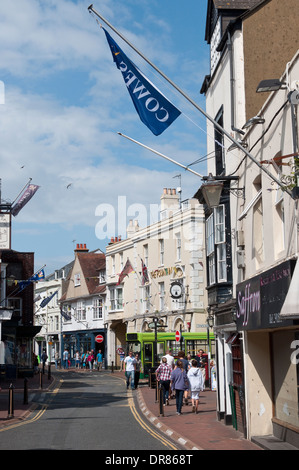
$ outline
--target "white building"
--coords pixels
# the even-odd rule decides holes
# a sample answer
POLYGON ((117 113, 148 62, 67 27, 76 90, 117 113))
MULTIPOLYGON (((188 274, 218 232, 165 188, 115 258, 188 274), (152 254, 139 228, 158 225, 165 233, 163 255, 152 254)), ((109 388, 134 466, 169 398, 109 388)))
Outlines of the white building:
POLYGON ((252 155, 274 175, 283 185, 277 184, 257 166, 245 161, 239 170, 240 182, 244 184, 247 196, 246 206, 238 208, 237 229, 242 235, 242 248, 244 263, 239 268, 244 280, 236 285, 237 310, 237 329, 243 337, 244 347, 246 417, 248 437, 263 443, 268 436, 274 435, 299 447, 299 398, 298 394, 299 380, 298 362, 296 353, 299 343, 299 309, 298 284, 299 280, 298 261, 298 201, 282 189, 285 187, 290 189, 298 184, 295 173, 299 168, 294 157, 298 156, 298 125, 293 118, 299 103, 299 52, 286 66, 287 71, 279 80, 288 85, 270 95, 258 114, 265 120, 264 124, 250 127, 244 137, 251 148, 257 142, 252 155), (286 294, 296 292, 295 300, 290 301, 286 294))
MULTIPOLYGON (((278 319, 284 292, 271 294, 263 286, 264 308, 255 310, 261 322, 240 324, 249 307, 253 309, 262 293, 258 290, 252 298, 247 286, 258 276, 260 282, 266 283, 267 276, 273 275, 272 269, 286 269, 285 282, 289 284, 294 267, 281 265, 297 257, 296 212, 294 202, 288 194, 282 193, 266 171, 279 179, 284 171, 288 174, 288 167, 276 164, 281 156, 292 155, 282 163, 295 163, 292 159, 298 150, 296 120, 291 119, 291 106, 285 91, 281 90, 266 103, 267 94, 255 93, 260 80, 281 77, 286 70, 285 82, 297 81, 296 59, 292 60, 298 49, 298 6, 296 0, 246 0, 236 0, 229 2, 222 0, 208 0, 206 39, 211 48, 211 68, 200 91, 206 95, 206 111, 213 119, 207 123, 207 153, 215 151, 215 159, 208 159, 208 172, 223 182, 223 191, 217 207, 205 207, 207 242, 207 276, 208 304, 215 321, 214 331, 217 337, 218 395, 217 411, 219 419, 232 424, 247 437, 269 434, 286 435, 292 432, 298 440, 297 422, 291 421, 297 410, 294 400, 294 389, 286 396, 284 387, 277 388, 286 378, 286 384, 299 382, 287 356, 287 335, 297 335, 295 323, 289 324, 292 331, 279 331, 287 326, 278 319), (225 243, 225 250, 220 248, 217 228, 220 214, 224 214, 224 227, 220 241, 225 243), (253 160, 232 145, 228 133, 253 155, 253 160), (278 353, 277 365, 283 356, 284 363, 279 376, 274 360, 278 353), (276 294, 281 299, 276 303, 272 301, 276 294), (272 324, 263 320, 270 315, 272 324), (227 278, 222 276, 226 264, 227 278), (274 304, 277 311, 269 311, 274 304)), ((202 187, 195 196, 204 203, 202 187)), ((285 284, 284 295, 288 292, 285 284)))
POLYGON ((161 198, 161 221, 140 229, 137 221, 131 221, 127 229, 127 239, 121 241, 117 238, 110 243, 106 250, 107 276, 107 300, 108 304, 107 319, 109 335, 109 362, 119 365, 118 349, 128 347, 140 353, 146 373, 155 362, 155 343, 153 319, 157 318, 161 325, 157 332, 157 360, 170 347, 175 355, 181 347, 194 356, 200 347, 208 353, 207 332, 207 323, 204 257, 203 209, 194 198, 186 201, 180 207, 179 196, 173 189, 165 189, 161 198), (119 282, 119 276, 129 259, 133 270, 119 282), (148 275, 148 282, 143 282, 142 261, 146 267, 148 275), (175 331, 182 331, 182 342, 175 342, 175 331))
POLYGON ((60 299, 60 303, 62 320, 62 338, 61 351, 67 348, 73 361, 77 350, 82 356, 82 354, 92 350, 96 353, 101 350, 105 360, 106 356, 107 342, 105 320, 106 270, 105 254, 98 250, 89 252, 85 245, 77 244, 75 252, 75 259, 67 280, 68 282, 65 292, 60 299))
POLYGON ((61 344, 62 320, 59 301, 65 290, 67 282, 66 280, 68 276, 69 272, 72 267, 72 262, 52 274, 35 284, 34 291, 34 322, 36 326, 41 326, 41 329, 37 337, 35 337, 35 353, 41 355, 44 349, 49 357, 48 361, 54 362, 55 354, 57 352, 60 356, 61 344), (47 305, 42 306, 44 301, 47 305), (46 302, 48 298, 50 302, 46 302))

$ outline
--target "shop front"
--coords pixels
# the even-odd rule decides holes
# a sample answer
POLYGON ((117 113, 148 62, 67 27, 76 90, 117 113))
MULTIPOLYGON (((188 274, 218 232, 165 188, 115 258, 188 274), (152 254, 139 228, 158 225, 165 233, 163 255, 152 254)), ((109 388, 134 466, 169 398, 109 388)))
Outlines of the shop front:
POLYGON ((2 339, 4 343, 5 351, 5 363, 1 365, 1 375, 9 379, 13 379, 17 377, 33 376, 33 337, 39 332, 40 327, 31 326, 27 327, 21 326, 9 326, 9 322, 3 326, 2 335, 2 339))
POLYGON ((61 358, 65 349, 67 349, 70 355, 71 366, 73 367, 75 364, 75 357, 77 350, 81 357, 84 352, 94 351, 95 355, 101 350, 103 357, 103 361, 106 369, 107 347, 107 336, 106 329, 95 329, 93 330, 83 330, 69 332, 65 332, 62 334, 61 347, 61 358))
POLYGON ((243 349, 245 369, 245 394, 246 412, 248 423, 248 438, 259 436, 271 435, 291 441, 299 441, 299 371, 296 353, 296 345, 299 339, 299 320, 280 317, 280 313, 290 286, 294 270, 295 260, 288 260, 275 267, 264 272, 237 285, 237 304, 236 317, 237 331, 243 335, 243 349))

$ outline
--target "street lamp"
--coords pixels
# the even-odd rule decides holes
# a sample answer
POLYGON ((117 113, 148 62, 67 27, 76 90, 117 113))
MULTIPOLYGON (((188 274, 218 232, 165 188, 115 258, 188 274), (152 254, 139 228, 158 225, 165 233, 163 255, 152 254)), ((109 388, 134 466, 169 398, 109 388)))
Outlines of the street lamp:
POLYGON ((210 173, 208 177, 204 177, 205 182, 201 186, 198 191, 194 196, 201 203, 205 202, 211 210, 212 209, 219 206, 220 202, 221 194, 226 191, 234 193, 236 197, 244 197, 245 187, 239 188, 224 188, 224 181, 238 181, 240 177, 236 176, 214 176, 210 173))
POLYGON ((282 82, 278 79, 265 79, 267 80, 262 80, 257 87, 256 91, 257 93, 262 92, 270 92, 279 90, 285 83, 282 82))
POLYGON ((158 364, 157 351, 157 329, 162 327, 164 328, 168 326, 169 325, 165 325, 162 321, 161 323, 158 317, 154 317, 152 318, 153 322, 148 324, 149 328, 154 329, 155 331, 154 350, 154 366, 157 366, 158 364))
POLYGON ((221 181, 216 181, 213 177, 211 173, 210 173, 206 181, 206 183, 202 184, 201 189, 202 195, 207 204, 210 208, 213 208, 219 206, 220 199, 223 188, 223 182, 221 181))

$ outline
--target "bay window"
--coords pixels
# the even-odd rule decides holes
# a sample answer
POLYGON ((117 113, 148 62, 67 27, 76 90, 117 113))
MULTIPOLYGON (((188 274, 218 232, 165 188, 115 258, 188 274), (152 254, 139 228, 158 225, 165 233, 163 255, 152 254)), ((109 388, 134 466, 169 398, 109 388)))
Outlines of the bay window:
POLYGON ((212 214, 206 219, 206 247, 207 253, 208 275, 208 281, 209 285, 222 282, 227 282, 227 271, 226 248, 225 223, 225 208, 223 204, 215 208, 214 207, 212 214))

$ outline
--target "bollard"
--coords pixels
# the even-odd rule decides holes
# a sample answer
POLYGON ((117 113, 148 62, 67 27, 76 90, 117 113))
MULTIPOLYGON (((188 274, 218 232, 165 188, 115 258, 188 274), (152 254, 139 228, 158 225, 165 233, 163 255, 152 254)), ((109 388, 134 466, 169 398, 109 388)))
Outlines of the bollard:
POLYGON ((48 367, 48 380, 51 380, 51 365, 49 362, 48 367))
POLYGON ((13 390, 14 388, 12 384, 10 384, 9 391, 8 409, 8 418, 10 419, 14 417, 14 394, 13 390))
POLYGON ((155 402, 158 402, 159 400, 159 394, 158 390, 159 382, 157 379, 156 383, 155 392, 155 402))
POLYGON ((40 381, 40 389, 44 388, 43 387, 43 380, 42 375, 43 377, 42 370, 40 370, 40 378, 39 376, 40 380, 39 383, 40 381))
POLYGON ((24 380, 24 397, 23 404, 28 404, 28 380, 26 377, 24 380))
POLYGON ((163 392, 161 384, 159 384, 158 392, 159 402, 159 414, 160 416, 164 416, 163 398, 163 392))
POLYGON ((114 373, 114 363, 112 360, 111 373, 114 373))

